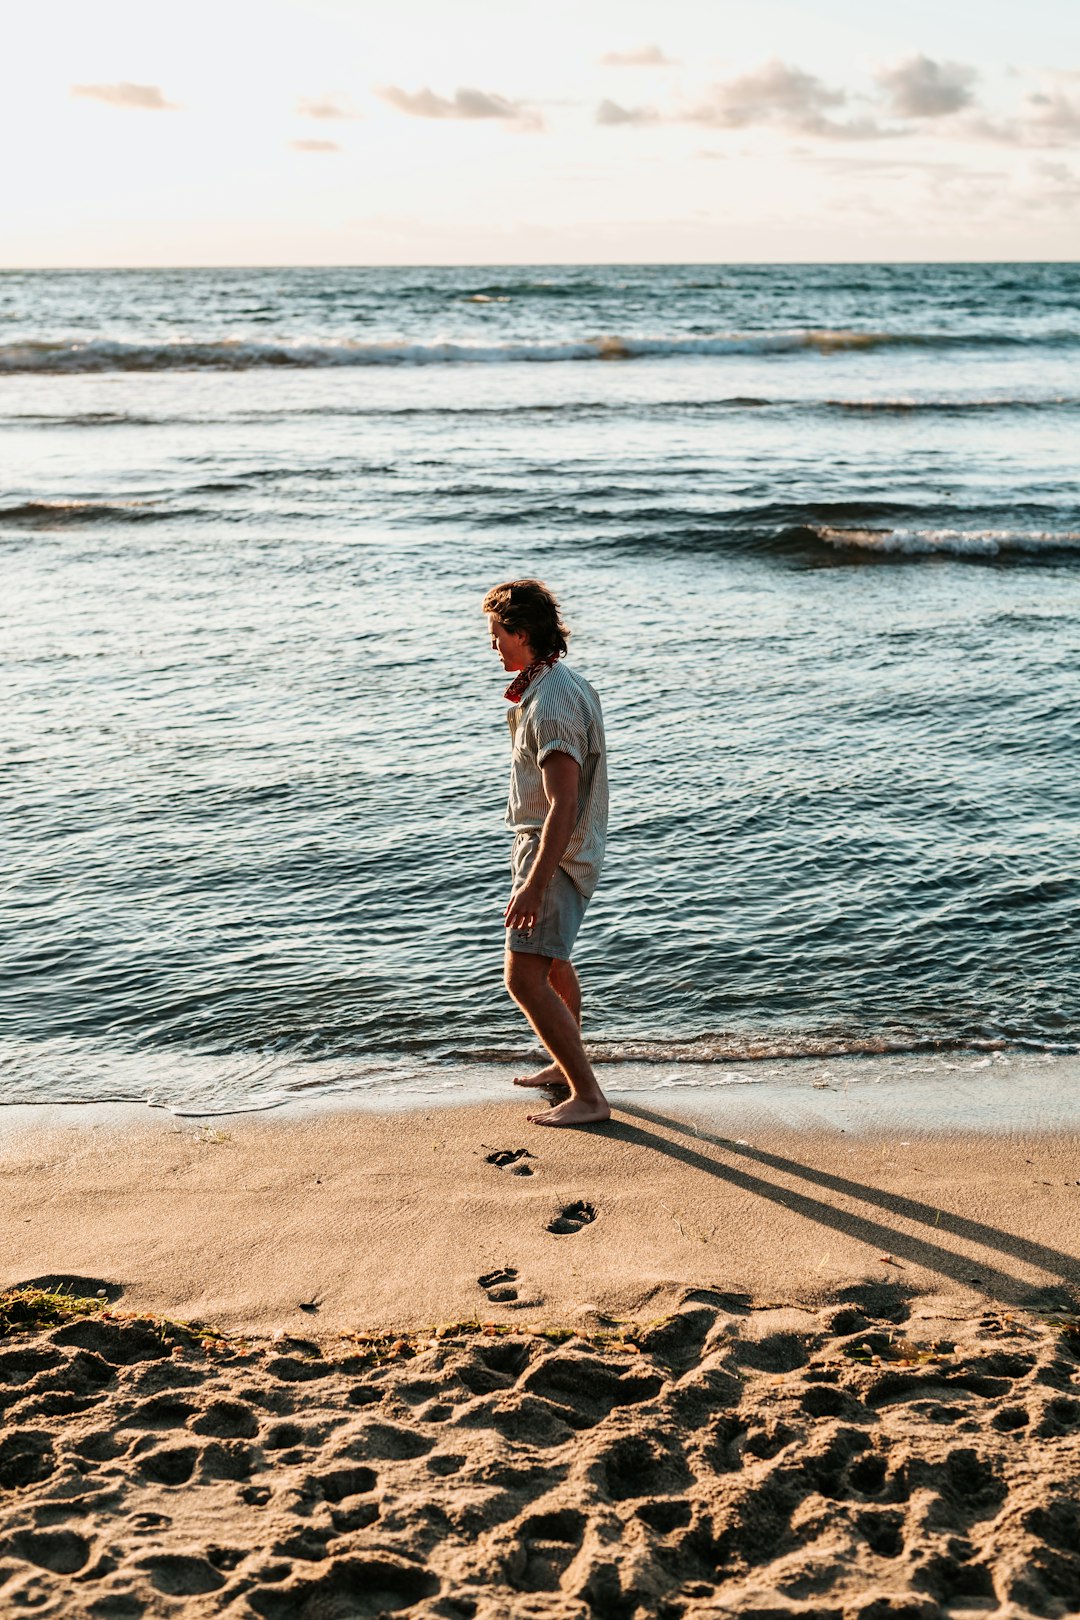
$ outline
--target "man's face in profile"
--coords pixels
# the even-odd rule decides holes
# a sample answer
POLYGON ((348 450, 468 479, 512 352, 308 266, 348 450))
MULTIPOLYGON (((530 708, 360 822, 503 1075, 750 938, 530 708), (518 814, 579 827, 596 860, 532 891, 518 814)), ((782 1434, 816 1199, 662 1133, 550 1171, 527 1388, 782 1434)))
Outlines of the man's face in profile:
POLYGON ((514 672, 527 668, 534 660, 532 649, 525 635, 508 630, 492 613, 487 615, 492 647, 499 655, 504 669, 508 672, 514 672))

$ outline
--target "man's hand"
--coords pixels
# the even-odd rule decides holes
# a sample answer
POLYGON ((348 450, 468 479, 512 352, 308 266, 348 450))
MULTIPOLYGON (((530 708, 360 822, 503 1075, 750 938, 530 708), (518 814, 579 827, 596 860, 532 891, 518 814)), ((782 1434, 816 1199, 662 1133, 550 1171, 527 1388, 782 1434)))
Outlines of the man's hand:
POLYGON ((538 883, 531 875, 526 882, 511 895, 504 914, 506 928, 530 930, 535 926, 547 884, 538 883))
POLYGON ((541 768, 545 791, 549 805, 538 848, 527 879, 512 895, 505 910, 505 927, 531 930, 535 925, 547 886, 558 867, 575 825, 580 771, 577 761, 565 752, 555 750, 547 756, 541 768))

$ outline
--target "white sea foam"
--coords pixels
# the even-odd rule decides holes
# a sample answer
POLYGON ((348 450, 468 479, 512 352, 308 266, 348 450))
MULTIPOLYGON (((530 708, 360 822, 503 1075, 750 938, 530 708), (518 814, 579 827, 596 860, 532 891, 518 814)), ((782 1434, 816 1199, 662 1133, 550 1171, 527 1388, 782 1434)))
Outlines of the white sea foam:
POLYGON ((700 1077, 688 1078, 680 1076, 667 1077, 657 1080, 650 1089, 657 1090, 683 1087, 697 1089, 733 1085, 746 1085, 763 1083, 770 1077, 765 1074, 748 1075, 737 1071, 725 1071, 705 1078, 700 1077))
POLYGON ((1031 554, 1046 551, 1080 549, 1080 531, 1066 531, 923 529, 900 527, 888 530, 848 529, 822 527, 816 530, 821 539, 838 548, 854 548, 875 552, 913 555, 944 554, 962 556, 992 556, 1010 552, 1031 554))
POLYGON ((1049 394, 1016 394, 1004 393, 970 397, 955 393, 927 393, 898 397, 864 398, 829 398, 824 401, 825 408, 857 414, 913 414, 925 412, 958 413, 964 414, 981 411, 1044 409, 1062 406, 1075 406, 1080 401, 1074 396, 1061 393, 1049 394))

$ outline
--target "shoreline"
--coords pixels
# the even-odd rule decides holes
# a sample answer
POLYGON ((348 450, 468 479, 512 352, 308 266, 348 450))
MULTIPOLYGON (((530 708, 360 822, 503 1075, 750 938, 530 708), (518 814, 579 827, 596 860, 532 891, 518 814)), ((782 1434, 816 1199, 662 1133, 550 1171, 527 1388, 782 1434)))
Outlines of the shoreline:
MULTIPOLYGON (((694 1061, 594 1058, 598 1079, 616 1109, 644 1096, 661 1097, 712 1121, 814 1128, 932 1130, 1080 1129, 1080 1056, 1015 1047, 990 1051, 978 1048, 925 1052, 855 1053, 694 1061)), ((358 1075, 344 1064, 321 1084, 310 1077, 294 1089, 229 1106, 180 1098, 171 1102, 131 1098, 0 1101, 0 1137, 77 1117, 120 1125, 155 1117, 222 1123, 250 1118, 303 1120, 341 1113, 391 1113, 520 1101, 523 1093, 511 1083, 516 1066, 508 1062, 423 1062, 412 1058, 407 1064, 364 1062, 358 1075)), ((540 1053, 524 1056, 516 1067, 531 1067, 543 1060, 540 1053)))

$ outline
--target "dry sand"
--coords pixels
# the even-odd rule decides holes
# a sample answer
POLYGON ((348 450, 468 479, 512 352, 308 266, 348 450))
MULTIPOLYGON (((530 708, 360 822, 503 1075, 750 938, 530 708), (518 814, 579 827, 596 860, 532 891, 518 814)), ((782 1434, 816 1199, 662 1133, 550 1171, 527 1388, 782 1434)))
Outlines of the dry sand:
POLYGON ((181 1613, 339 1620, 385 1613, 454 1617, 830 1616, 840 1620, 924 1619, 960 1611, 1055 1617, 1080 1611, 1080 1339, 1068 1326, 1079 1292, 1080 1137, 1067 1131, 985 1134, 852 1129, 827 1119, 798 1134, 741 1114, 737 1138, 704 1119, 637 1102, 596 1132, 543 1132, 523 1125, 524 1101, 494 1106, 191 1126, 159 1116, 133 1124, 93 1109, 18 1118, 3 1136, 0 1285, 69 1276, 76 1290, 106 1293, 107 1314, 42 1331, 9 1333, 0 1346, 0 1608, 5 1613, 130 1618, 181 1613), (221 1346, 134 1319, 139 1311, 212 1321, 233 1335, 221 1346), (360 1333, 394 1330, 377 1351, 360 1333), (491 1327, 431 1331, 469 1318, 491 1327))

